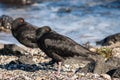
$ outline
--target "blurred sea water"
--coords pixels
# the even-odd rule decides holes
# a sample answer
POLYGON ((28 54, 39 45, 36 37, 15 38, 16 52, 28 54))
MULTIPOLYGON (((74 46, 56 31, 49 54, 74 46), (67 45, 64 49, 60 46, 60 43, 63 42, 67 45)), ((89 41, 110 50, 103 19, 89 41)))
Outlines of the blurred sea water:
MULTIPOLYGON (((90 42, 93 46, 97 40, 100 40, 109 35, 120 32, 120 28, 119 30, 120 24, 120 1, 118 0, 56 0, 52 1, 48 0, 47 1, 40 3, 35 3, 31 5, 27 6, 19 6, 13 5, 15 6, 10 5, 0 4, 0 15, 2 15, 4 14, 12 16, 13 18, 22 17, 28 22, 39 27, 44 26, 49 26, 54 30, 61 34, 65 35, 71 38, 77 42, 81 44, 88 42, 90 42)), ((4 32, 0 33, 0 42, 3 43, 7 44, 10 43, 20 44, 17 40, 13 38, 11 34, 3 33, 4 32)))

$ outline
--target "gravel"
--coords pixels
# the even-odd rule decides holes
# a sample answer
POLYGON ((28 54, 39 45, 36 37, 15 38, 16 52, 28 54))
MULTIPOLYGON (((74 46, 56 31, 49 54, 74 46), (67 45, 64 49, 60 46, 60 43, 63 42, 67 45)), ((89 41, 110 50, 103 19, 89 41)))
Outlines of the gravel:
MULTIPOLYGON (((57 64, 51 65, 47 65, 48 62, 52 60, 46 56, 42 51, 38 50, 39 52, 37 55, 36 53, 31 55, 32 54, 28 53, 22 56, 10 55, 12 53, 7 53, 3 55, 3 53, 1 53, 0 58, 0 80, 120 80, 117 78, 112 79, 109 75, 105 74, 86 73, 81 73, 79 72, 75 73, 76 70, 80 67, 84 67, 86 63, 82 62, 79 62, 75 60, 72 60, 68 59, 68 61, 70 61, 70 63, 66 60, 65 64, 63 64, 62 68, 61 73, 60 75, 56 75, 57 68, 57 64), (73 61, 72 63, 71 61, 73 61)), ((114 52, 116 51, 120 51, 120 48, 116 48, 114 51, 114 52)), ((2 52, 1 50, 0 52, 2 52)))

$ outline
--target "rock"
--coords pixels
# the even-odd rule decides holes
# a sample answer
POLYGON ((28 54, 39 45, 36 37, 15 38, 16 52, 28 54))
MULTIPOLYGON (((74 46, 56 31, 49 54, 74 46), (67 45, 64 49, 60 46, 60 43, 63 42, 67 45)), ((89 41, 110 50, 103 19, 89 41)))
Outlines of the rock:
POLYGON ((120 80, 119 78, 112 78, 112 80, 120 80))
POLYGON ((56 12, 61 13, 69 13, 73 10, 70 8, 61 8, 56 12))
MULTIPOLYGON (((57 67, 56 66, 52 66, 51 67, 52 63, 49 64, 48 61, 50 61, 50 59, 46 57, 46 55, 45 54, 40 52, 37 54, 32 54, 32 55, 29 53, 26 54, 27 51, 20 47, 16 45, 12 44, 8 45, 7 43, 5 46, 5 47, 2 45, 0 53, 1 53, 0 60, 1 61, 0 64, 0 73, 1 71, 0 79, 5 80, 3 79, 8 79, 8 78, 12 80, 17 79, 24 80, 43 80, 41 79, 45 80, 49 80, 53 79, 54 73, 56 71, 57 67), (9 75, 11 76, 7 75, 8 77, 5 78, 1 76, 6 76, 5 74, 11 74, 9 75), (50 66, 47 66, 45 63, 48 63, 50 66), (3 53, 4 51, 4 55, 3 53)), ((106 60, 102 57, 99 55, 94 54, 94 55, 89 56, 90 59, 88 59, 81 57, 76 57, 70 58, 66 60, 65 61, 62 66, 63 71, 62 69, 60 76, 58 77, 54 77, 54 80, 71 80, 69 79, 78 80, 89 80, 89 79, 93 80, 97 80, 97 79, 101 80, 105 80, 106 79, 102 77, 101 78, 99 74, 106 74, 106 73, 112 77, 112 80, 114 77, 114 80, 119 78, 120 68, 120 58, 113 57, 107 60, 106 60), (80 72, 77 71, 79 70, 80 72), (85 73, 80 73, 83 72, 85 73)), ((106 75, 102 75, 105 76, 106 78, 106 75)))
POLYGON ((66 59, 63 64, 62 69, 63 67, 63 71, 69 71, 76 72, 81 68, 88 64, 89 62, 90 64, 90 61, 86 59, 86 60, 80 57, 75 57, 67 59, 66 59))
POLYGON ((97 41, 96 44, 99 44, 103 46, 106 46, 114 44, 117 42, 120 42, 120 33, 118 33, 108 36, 102 40, 101 41, 97 41))
POLYGON ((5 44, 4 46, 4 50, 12 51, 8 53, 16 53, 17 55, 21 55, 27 53, 27 51, 25 49, 14 44, 5 44))
POLYGON ((120 58, 115 58, 113 57, 111 58, 106 61, 105 62, 104 58, 95 58, 98 59, 98 60, 88 63, 86 66, 81 69, 80 68, 80 72, 88 73, 89 72, 100 74, 106 74, 106 73, 110 75, 112 78, 113 73, 115 78, 115 74, 117 77, 117 79, 120 75, 120 71, 118 67, 120 67, 120 58), (117 70, 115 71, 111 71, 115 69, 117 68, 117 70))
MULTIPOLYGON (((120 65, 120 59, 118 58, 110 58, 109 60, 105 61, 99 61, 95 64, 98 64, 96 65, 95 66, 94 72, 99 73, 97 74, 107 73, 111 70, 117 68, 115 67, 119 67, 120 65)), ((110 74, 110 76, 111 76, 111 75, 110 74)))
POLYGON ((81 69, 80 68, 80 72, 85 73, 93 72, 91 73, 93 73, 95 68, 96 62, 93 62, 89 63, 84 67, 81 69))
POLYGON ((5 27, 0 26, 0 32, 10 33, 9 34, 11 33, 11 30, 7 29, 3 28, 5 27))
POLYGON ((33 4, 35 0, 0 0, 0 2, 7 4, 20 5, 26 5, 33 4))
POLYGON ((118 67, 115 71, 112 76, 114 78, 119 78, 120 80, 120 67, 118 67))
POLYGON ((26 64, 30 64, 31 65, 36 63, 33 61, 33 56, 31 55, 23 55, 19 57, 18 60, 22 63, 26 64))
POLYGON ((110 76, 107 74, 101 74, 101 78, 102 77, 106 80, 112 80, 110 76))

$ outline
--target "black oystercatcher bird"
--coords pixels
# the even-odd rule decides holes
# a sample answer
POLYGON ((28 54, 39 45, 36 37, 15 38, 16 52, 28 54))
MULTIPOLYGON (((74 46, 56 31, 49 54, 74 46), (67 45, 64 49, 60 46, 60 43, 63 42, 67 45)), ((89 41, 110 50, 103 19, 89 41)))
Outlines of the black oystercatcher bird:
POLYGON ((12 23, 11 30, 14 37, 22 44, 28 47, 33 48, 38 48, 37 44, 36 43, 36 31, 37 27, 34 26, 27 22, 22 18, 16 18, 12 23))
MULTIPOLYGON (((1 17, 1 26, 2 26, 7 29, 10 29, 12 33, 13 36, 22 44, 29 48, 30 48, 29 50, 31 51, 31 47, 32 48, 38 48, 36 40, 36 31, 37 27, 32 25, 33 24, 31 24, 27 22, 22 18, 16 18, 16 19, 12 21, 13 20, 9 20, 11 19, 6 17, 8 16, 3 17, 5 16, 2 17, 6 19, 2 19, 1 17), (9 25, 6 24, 10 23, 9 24, 9 25)), ((29 52, 31 53, 33 52, 29 52)))
POLYGON ((58 63, 58 70, 57 75, 59 75, 61 67, 61 64, 66 58, 71 57, 77 56, 81 56, 81 58, 83 57, 87 59, 89 59, 88 56, 88 54, 94 54, 87 49, 83 47, 82 46, 71 39, 70 38, 60 34, 52 30, 51 29, 51 28, 47 26, 43 26, 45 27, 38 28, 36 32, 36 36, 38 45, 41 50, 46 53, 47 56, 51 58, 58 63))
POLYGON ((38 48, 36 40, 36 31, 37 27, 32 25, 33 24, 31 24, 27 22, 22 18, 16 18, 14 21, 10 16, 4 15, 0 18, 1 22, 0 21, 1 25, 2 26, 7 29, 11 29, 13 35, 19 42, 27 47, 34 48, 38 48))

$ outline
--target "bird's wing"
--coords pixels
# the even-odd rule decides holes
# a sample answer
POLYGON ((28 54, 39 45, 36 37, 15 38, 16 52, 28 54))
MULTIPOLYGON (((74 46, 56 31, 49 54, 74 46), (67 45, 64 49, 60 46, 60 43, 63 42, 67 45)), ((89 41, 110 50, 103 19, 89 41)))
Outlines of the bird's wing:
POLYGON ((35 37, 36 39, 35 33, 31 31, 29 31, 21 33, 19 40, 21 43, 29 47, 36 47, 37 45, 36 46, 36 41, 35 37))
POLYGON ((35 36, 35 31, 27 31, 22 33, 21 32, 21 36, 22 38, 32 42, 35 42, 36 34, 35 36))
POLYGON ((56 35, 58 34, 51 36, 51 38, 45 39, 45 43, 44 41, 46 48, 47 48, 55 50, 63 53, 63 55, 76 55, 87 56, 86 53, 92 53, 90 51, 83 47, 82 46, 71 39, 67 37, 62 35, 56 35))
POLYGON ((48 34, 48 36, 44 41, 45 46, 46 48, 58 51, 64 52, 65 51, 69 52, 73 51, 73 47, 74 49, 76 44, 77 46, 77 43, 71 39, 65 36, 57 34, 51 35, 52 34, 48 34))

